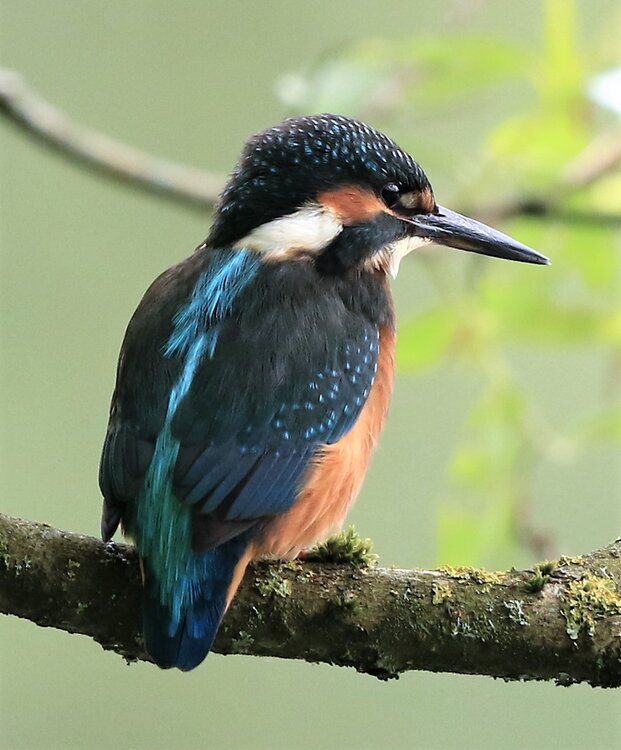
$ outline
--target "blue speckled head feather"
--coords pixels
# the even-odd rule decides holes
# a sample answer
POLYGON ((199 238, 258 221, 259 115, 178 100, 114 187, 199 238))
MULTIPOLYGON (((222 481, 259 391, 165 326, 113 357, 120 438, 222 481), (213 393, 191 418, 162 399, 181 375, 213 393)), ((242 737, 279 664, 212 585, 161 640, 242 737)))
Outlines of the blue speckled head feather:
POLYGON ((340 184, 356 184, 380 191, 386 183, 395 182, 412 191, 420 191, 431 187, 422 169, 412 157, 387 136, 363 123, 339 115, 323 114, 287 120, 250 138, 245 147, 240 160, 221 197, 209 241, 212 245, 223 246, 233 243, 261 224, 294 211, 313 199, 322 191, 340 184))

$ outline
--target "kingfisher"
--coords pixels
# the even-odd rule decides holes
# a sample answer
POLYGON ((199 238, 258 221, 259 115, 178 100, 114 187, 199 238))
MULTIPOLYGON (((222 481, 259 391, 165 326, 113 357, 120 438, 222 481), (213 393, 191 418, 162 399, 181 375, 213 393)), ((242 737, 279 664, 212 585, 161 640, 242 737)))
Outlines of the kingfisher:
POLYGON ((389 284, 405 254, 429 242, 495 257, 546 265, 549 259, 504 234, 437 204, 429 181, 419 164, 390 138, 367 125, 343 116, 325 114, 289 119, 250 138, 218 202, 209 236, 189 257, 160 275, 150 286, 129 323, 121 349, 99 475, 103 498, 101 537, 108 543, 120 524, 138 550, 143 578, 143 631, 146 651, 159 667, 192 670, 208 656, 223 617, 251 560, 267 556, 288 561, 341 527, 360 490, 391 399, 395 366, 395 312, 389 284))

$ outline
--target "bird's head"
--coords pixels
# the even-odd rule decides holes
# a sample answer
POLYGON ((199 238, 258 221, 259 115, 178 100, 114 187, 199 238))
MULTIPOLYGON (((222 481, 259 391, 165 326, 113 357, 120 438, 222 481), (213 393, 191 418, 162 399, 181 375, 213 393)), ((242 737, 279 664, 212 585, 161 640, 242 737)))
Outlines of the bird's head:
POLYGON ((387 136, 360 122, 341 116, 326 114, 290 119, 249 139, 238 164, 221 197, 208 243, 218 247, 231 246, 263 252, 267 259, 276 260, 298 257, 314 259, 319 269, 327 273, 342 273, 355 268, 374 267, 395 275, 402 257, 419 245, 430 242, 501 258, 547 265, 548 259, 528 247, 485 225, 438 205, 428 179, 419 164, 387 136))

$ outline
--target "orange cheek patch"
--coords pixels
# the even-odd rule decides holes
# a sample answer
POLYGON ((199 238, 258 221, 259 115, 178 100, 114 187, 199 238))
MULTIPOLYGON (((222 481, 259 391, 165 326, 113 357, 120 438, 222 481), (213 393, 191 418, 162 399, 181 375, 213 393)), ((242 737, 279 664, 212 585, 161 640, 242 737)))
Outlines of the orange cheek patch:
POLYGON ((320 203, 325 206, 345 225, 351 225, 371 220, 386 208, 374 193, 355 186, 342 186, 333 190, 323 192, 318 197, 320 203))
POLYGON ((427 188, 420 192, 420 209, 421 213, 430 213, 434 211, 435 207, 435 200, 432 190, 427 188))

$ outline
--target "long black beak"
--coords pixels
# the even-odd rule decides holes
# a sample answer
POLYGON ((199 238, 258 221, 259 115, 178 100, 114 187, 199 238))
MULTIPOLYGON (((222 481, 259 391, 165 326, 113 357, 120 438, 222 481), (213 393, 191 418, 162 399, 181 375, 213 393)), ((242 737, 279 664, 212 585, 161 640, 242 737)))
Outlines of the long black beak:
POLYGON ((528 263, 550 265, 550 259, 531 248, 488 226, 444 207, 437 205, 437 213, 418 214, 403 220, 410 225, 410 232, 415 236, 429 239, 439 244, 490 256, 528 263))

